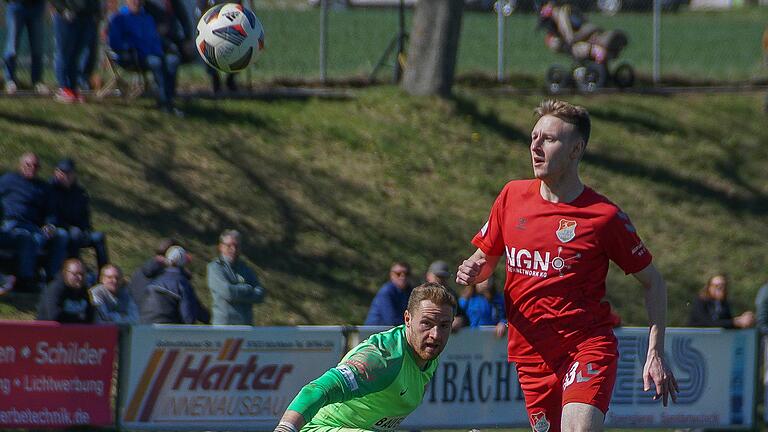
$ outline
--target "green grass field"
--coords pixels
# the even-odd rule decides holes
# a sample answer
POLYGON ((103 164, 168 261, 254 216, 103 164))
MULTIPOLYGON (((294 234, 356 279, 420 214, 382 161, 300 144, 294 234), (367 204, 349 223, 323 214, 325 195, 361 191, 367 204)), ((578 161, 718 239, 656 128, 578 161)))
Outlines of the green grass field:
MULTIPOLYGON (((507 179, 530 176, 527 138, 532 124, 531 109, 541 97, 496 96, 461 87, 455 100, 410 98, 391 86, 360 90, 354 100, 195 101, 183 106, 188 118, 167 117, 150 109, 150 100, 127 105, 115 101, 67 107, 45 100, 0 98, 0 147, 2 170, 12 169, 20 153, 31 149, 41 153, 46 177, 57 159, 68 154, 80 161, 83 182, 92 194, 95 225, 108 233, 113 260, 130 272, 147 257, 161 236, 182 238, 196 256, 192 266, 198 293, 207 304, 211 300, 204 284, 204 263, 214 255, 218 232, 232 226, 246 233, 245 255, 255 264, 270 294, 266 305, 257 307, 258 324, 359 324, 392 259, 407 259, 420 274, 434 258, 456 263, 473 250, 468 241, 484 221, 494 197, 507 179)), ((632 217, 669 283, 670 324, 684 325, 690 301, 710 273, 726 270, 731 276, 731 297, 736 313, 752 308, 756 289, 768 279, 767 226, 768 186, 768 132, 760 109, 763 94, 664 96, 613 95, 570 98, 588 107, 594 119, 594 135, 583 165, 584 179, 620 204, 632 217)), ((643 325, 645 315, 637 282, 611 270, 608 295, 627 325, 643 325)), ((35 299, 18 296, 0 301, 0 317, 32 319, 35 299)))
MULTIPOLYGON (((687 80, 692 82, 713 81, 743 82, 768 79, 768 69, 764 65, 760 39, 768 18, 768 8, 753 7, 716 12, 689 11, 663 14, 661 33, 661 73, 667 81, 687 80)), ((272 2, 272 6, 257 5, 256 11, 266 28, 266 50, 250 74, 251 82, 260 83, 276 80, 317 80, 319 76, 319 40, 320 10, 316 8, 294 8, 276 7, 279 3, 272 2)), ((353 77, 368 77, 397 30, 397 13, 395 9, 353 9, 331 10, 329 17, 328 76, 332 79, 347 79, 353 77)), ((543 32, 536 31, 536 16, 529 13, 518 13, 506 21, 505 70, 514 86, 541 86, 545 70, 553 63, 569 64, 568 58, 550 52, 544 47, 543 32)), ((459 74, 483 74, 495 78, 497 66, 497 17, 491 12, 467 11, 464 17, 458 62, 459 74)), ((623 13, 613 17, 590 13, 591 20, 606 29, 620 28, 627 32, 630 42, 621 58, 632 64, 640 75, 650 77, 652 69, 652 17, 650 13, 623 13)), ((186 85, 208 83, 200 64, 182 67, 182 82, 186 85)), ((384 80, 391 79, 390 67, 386 67, 378 77, 384 80)), ((47 59, 51 60, 53 41, 47 36, 47 59)), ((409 10, 406 21, 410 29, 411 14, 409 10)), ((55 82, 49 70, 47 81, 55 82)), ((2 40, 5 34, 0 34, 0 46, 4 46, 2 40)))

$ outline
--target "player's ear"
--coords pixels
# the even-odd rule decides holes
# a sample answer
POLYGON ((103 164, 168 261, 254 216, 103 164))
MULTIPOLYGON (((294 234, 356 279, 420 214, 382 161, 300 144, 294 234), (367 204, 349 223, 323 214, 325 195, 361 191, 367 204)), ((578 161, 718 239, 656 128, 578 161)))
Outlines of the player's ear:
POLYGON ((571 159, 577 159, 577 160, 582 158, 585 148, 585 142, 583 139, 579 138, 574 144, 570 155, 571 159))
POLYGON ((404 320, 406 327, 410 327, 411 320, 411 316, 408 310, 407 309, 404 313, 404 320))

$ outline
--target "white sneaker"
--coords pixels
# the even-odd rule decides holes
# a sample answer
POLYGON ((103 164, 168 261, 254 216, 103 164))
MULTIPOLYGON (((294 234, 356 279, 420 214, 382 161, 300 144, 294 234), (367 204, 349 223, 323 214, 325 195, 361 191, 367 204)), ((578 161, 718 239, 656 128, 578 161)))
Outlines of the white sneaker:
POLYGON ((5 91, 7 94, 12 95, 16 93, 18 89, 17 85, 14 80, 9 80, 5 82, 5 91))
POLYGON ((50 88, 43 83, 39 82, 34 85, 34 90, 37 95, 44 96, 49 96, 51 93, 50 88))

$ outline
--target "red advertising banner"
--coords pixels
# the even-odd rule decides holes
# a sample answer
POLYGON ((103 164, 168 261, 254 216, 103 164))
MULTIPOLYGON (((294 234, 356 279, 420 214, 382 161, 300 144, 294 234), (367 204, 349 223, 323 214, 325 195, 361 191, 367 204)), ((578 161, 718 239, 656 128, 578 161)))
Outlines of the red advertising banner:
POLYGON ((115 353, 118 339, 118 330, 116 326, 98 325, 66 325, 44 321, 0 321, 0 428, 35 428, 68 427, 78 425, 112 425, 114 421, 111 403, 115 353))

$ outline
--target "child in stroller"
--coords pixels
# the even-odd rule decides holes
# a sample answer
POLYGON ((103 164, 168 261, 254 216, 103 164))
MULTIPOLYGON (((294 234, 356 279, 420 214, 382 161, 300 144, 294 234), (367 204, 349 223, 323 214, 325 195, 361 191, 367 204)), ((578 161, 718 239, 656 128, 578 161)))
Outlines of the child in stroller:
POLYGON ((620 30, 604 31, 586 20, 585 16, 574 6, 569 4, 560 4, 551 0, 543 3, 539 10, 539 27, 546 31, 545 42, 550 50, 568 55, 574 60, 574 66, 570 71, 558 65, 550 67, 547 73, 547 84, 550 92, 557 93, 563 88, 575 83, 580 90, 589 92, 604 86, 609 79, 619 87, 630 87, 634 82, 634 72, 630 65, 623 63, 610 73, 609 62, 617 58, 628 42, 626 34, 620 30))

